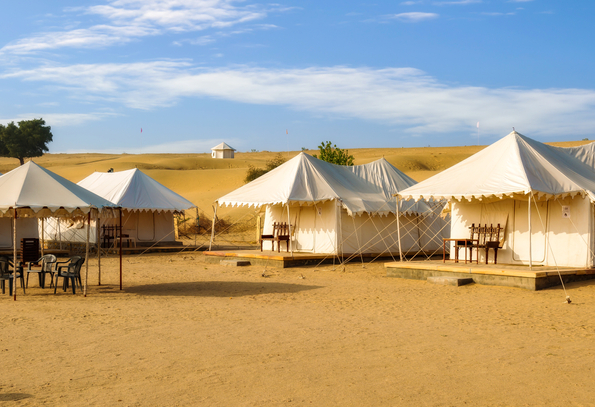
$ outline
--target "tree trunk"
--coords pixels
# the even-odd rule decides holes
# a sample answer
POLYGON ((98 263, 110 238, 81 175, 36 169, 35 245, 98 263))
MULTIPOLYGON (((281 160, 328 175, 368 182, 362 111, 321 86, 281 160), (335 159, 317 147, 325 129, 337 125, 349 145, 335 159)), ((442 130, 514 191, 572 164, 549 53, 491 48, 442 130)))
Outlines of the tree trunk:
POLYGON ((21 166, 24 165, 24 157, 18 157, 21 166))

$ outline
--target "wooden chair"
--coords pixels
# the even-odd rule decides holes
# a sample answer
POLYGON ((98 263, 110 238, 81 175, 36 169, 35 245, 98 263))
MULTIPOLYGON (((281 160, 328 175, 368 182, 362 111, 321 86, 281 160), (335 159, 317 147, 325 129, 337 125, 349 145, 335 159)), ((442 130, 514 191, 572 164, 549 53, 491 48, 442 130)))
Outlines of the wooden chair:
POLYGON ((465 242, 471 253, 474 248, 477 249, 477 264, 479 260, 479 249, 485 249, 485 263, 488 264, 488 257, 490 249, 494 250, 494 264, 497 264, 497 255, 498 249, 503 247, 505 227, 501 227, 499 223, 497 226, 489 225, 491 226, 478 224, 477 227, 474 222, 469 228, 470 232, 470 236, 469 239, 464 239, 455 242, 455 250, 457 250, 457 255, 459 249, 465 246, 465 242))
MULTIPOLYGON (((286 244, 286 252, 289 252, 290 234, 290 226, 286 223, 278 223, 276 229, 274 228, 275 241, 277 242, 278 253, 280 250, 280 245, 283 240, 286 244)), ((274 251, 274 246, 273 249, 274 251)))
POLYGON ((289 231, 291 226, 284 222, 273 222, 273 234, 262 234, 260 237, 260 241, 261 251, 263 251, 263 242, 266 240, 270 240, 272 243, 272 251, 274 251, 275 243, 277 241, 277 248, 280 253, 280 243, 285 240, 286 244, 286 250, 288 253, 289 249, 290 234, 289 231))

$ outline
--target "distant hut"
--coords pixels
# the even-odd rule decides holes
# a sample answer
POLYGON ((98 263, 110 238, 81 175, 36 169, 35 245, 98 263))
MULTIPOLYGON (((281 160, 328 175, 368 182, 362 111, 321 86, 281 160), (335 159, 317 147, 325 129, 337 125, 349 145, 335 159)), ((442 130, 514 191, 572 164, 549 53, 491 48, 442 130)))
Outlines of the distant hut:
POLYGON ((224 142, 223 142, 218 145, 212 148, 212 158, 225 159, 229 158, 232 159, 234 158, 234 151, 237 151, 236 150, 224 142))

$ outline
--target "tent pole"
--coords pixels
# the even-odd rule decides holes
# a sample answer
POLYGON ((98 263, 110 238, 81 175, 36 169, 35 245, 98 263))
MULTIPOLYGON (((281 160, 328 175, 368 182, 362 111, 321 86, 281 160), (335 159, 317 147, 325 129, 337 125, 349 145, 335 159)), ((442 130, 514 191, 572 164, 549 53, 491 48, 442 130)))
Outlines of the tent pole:
POLYGON ((290 247, 290 251, 293 258, 293 251, 292 238, 292 234, 290 214, 289 201, 287 204, 288 219, 289 237, 288 243, 290 247))
POLYGON ((101 286, 101 249, 100 228, 100 216, 98 215, 96 219, 96 243, 97 247, 98 269, 98 285, 101 286))
POLYGON ((531 247, 532 243, 531 232, 531 198, 534 194, 529 194, 529 270, 533 270, 533 248, 531 247))
POLYGON ((400 222, 399 203, 399 195, 396 195, 396 215, 397 231, 398 245, 400 260, 402 263, 403 259, 402 249, 401 242, 400 222))
POLYGON ((218 205, 215 205, 213 209, 214 209, 214 213, 212 221, 212 226, 211 237, 209 246, 209 250, 210 252, 212 248, 212 244, 214 240, 215 230, 215 226, 217 211, 218 205))
MULTIPOLYGON (((16 279, 17 261, 17 217, 18 219, 17 210, 15 206, 14 210, 13 241, 13 296, 13 300, 16 301, 16 283, 17 277, 16 279)), ((24 266, 23 271, 24 273, 24 266)))
POLYGON ((90 230, 91 210, 90 210, 87 217, 86 238, 86 243, 85 264, 86 265, 85 274, 84 296, 85 298, 87 295, 88 277, 89 265, 89 250, 90 230))
POLYGON ((41 242, 41 247, 40 245, 41 253, 42 258, 44 255, 44 233, 45 235, 44 228, 44 219, 42 216, 41 221, 41 242))
MULTIPOLYGON (((340 263, 343 263, 344 259, 343 246, 343 241, 342 218, 342 214, 341 210, 342 208, 341 201, 337 199, 337 204, 335 210, 337 211, 338 221, 339 228, 337 237, 338 237, 337 245, 337 249, 338 257, 340 263), (340 258, 339 256, 340 253, 340 258)), ((345 264, 343 264, 343 267, 345 271, 345 264)))
POLYGON ((200 226, 199 217, 198 207, 195 208, 196 212, 196 227, 195 240, 195 245, 193 246, 197 246, 197 234, 198 236, 200 226))
POLYGON ((120 290, 122 290, 122 208, 120 208, 119 212, 119 216, 120 236, 120 243, 119 255, 120 261, 120 290))
POLYGON ((59 243, 59 249, 62 250, 62 245, 61 228, 61 219, 59 218, 57 218, 58 227, 59 243))

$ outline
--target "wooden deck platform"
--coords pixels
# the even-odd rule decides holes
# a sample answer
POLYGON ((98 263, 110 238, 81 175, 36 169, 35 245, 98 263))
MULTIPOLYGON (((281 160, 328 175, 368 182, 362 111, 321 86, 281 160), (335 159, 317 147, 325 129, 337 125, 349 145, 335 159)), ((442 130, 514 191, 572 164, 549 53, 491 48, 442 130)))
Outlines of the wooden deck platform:
POLYGON ((528 266, 518 265, 497 264, 455 263, 451 261, 444 263, 440 261, 398 261, 384 264, 387 271, 387 276, 392 277, 425 280, 429 277, 443 276, 465 278, 472 278, 475 283, 479 284, 516 287, 532 290, 539 290, 559 285, 561 284, 560 275, 565 283, 569 282, 595 279, 595 269, 571 268, 560 268, 545 266, 534 266, 530 271, 528 266))
MULTIPOLYGON (((249 261, 253 265, 264 265, 282 268, 322 264, 341 263, 334 254, 323 254, 294 252, 293 254, 289 252, 263 251, 256 249, 252 250, 222 250, 204 251, 204 258, 205 262, 214 263, 218 264, 223 260, 244 260, 249 261)), ((378 254, 362 254, 362 258, 360 255, 354 256, 352 261, 369 261, 373 260, 378 257, 378 254)), ((390 255, 377 258, 382 260, 393 259, 390 255)), ((344 253, 343 258, 349 258, 353 256, 344 253)))

